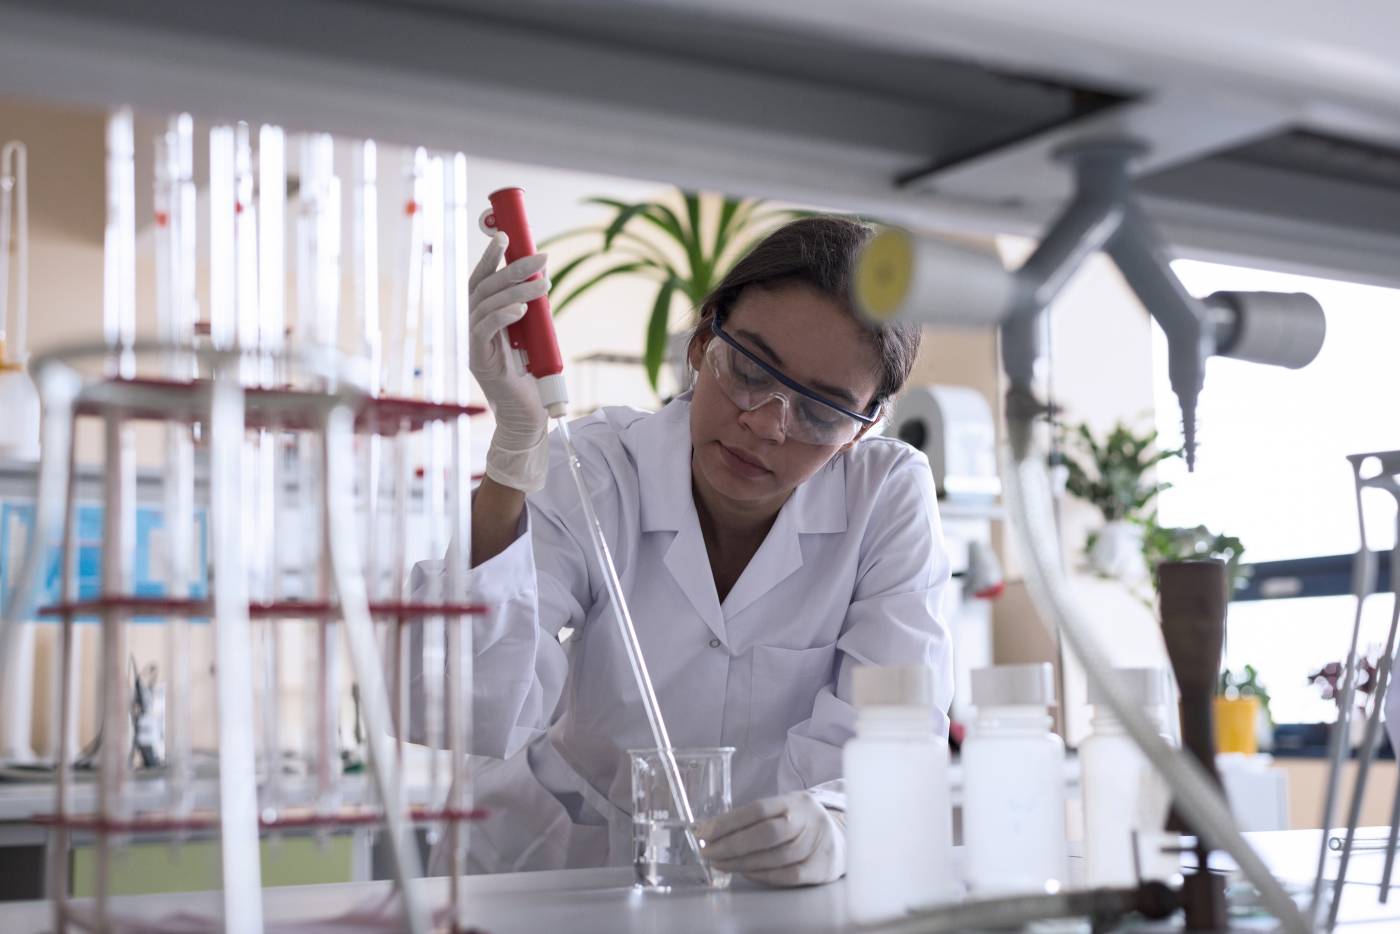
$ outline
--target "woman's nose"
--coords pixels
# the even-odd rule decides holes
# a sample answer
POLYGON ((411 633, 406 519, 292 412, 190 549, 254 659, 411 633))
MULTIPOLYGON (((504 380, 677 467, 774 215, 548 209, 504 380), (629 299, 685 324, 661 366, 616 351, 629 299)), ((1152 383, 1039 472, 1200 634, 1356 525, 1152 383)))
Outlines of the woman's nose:
POLYGON ((780 396, 774 396, 753 409, 740 412, 740 424, 764 440, 780 443, 785 439, 785 422, 787 411, 787 402, 780 396))

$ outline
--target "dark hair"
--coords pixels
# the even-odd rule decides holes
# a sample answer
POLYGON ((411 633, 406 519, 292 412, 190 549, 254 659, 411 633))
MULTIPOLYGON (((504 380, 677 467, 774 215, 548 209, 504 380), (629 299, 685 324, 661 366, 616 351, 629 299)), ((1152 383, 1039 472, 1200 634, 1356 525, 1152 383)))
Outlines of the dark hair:
POLYGON ((717 314, 728 314, 748 287, 777 288, 792 284, 804 284, 831 300, 862 324, 879 362, 877 386, 873 401, 883 407, 908 379, 920 344, 920 327, 915 324, 896 324, 872 327, 857 316, 851 303, 851 286, 858 251, 875 233, 871 226, 851 218, 823 215, 792 220, 763 239, 730 269, 718 286, 704 299, 687 347, 694 348, 710 339, 710 324, 717 314))

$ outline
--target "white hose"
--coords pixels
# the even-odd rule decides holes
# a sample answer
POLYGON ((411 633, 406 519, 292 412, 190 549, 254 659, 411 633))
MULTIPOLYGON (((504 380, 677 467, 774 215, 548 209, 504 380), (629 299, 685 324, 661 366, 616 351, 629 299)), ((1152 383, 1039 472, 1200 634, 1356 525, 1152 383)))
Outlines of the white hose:
MULTIPOLYGON (((1170 748, 1135 703, 1117 682, 1103 676, 1112 666, 1072 598, 1060 569, 1058 537, 1053 520, 1051 487, 1044 456, 1031 442, 1014 446, 1022 452, 1019 456, 1009 448, 1003 453, 1009 511, 1026 557, 1026 582, 1037 608, 1046 614, 1083 665, 1087 679, 1174 793, 1176 804, 1209 846, 1227 852, 1259 892, 1265 907, 1278 918, 1284 930, 1298 934, 1314 930, 1289 895, 1239 831, 1224 798, 1198 762, 1170 748)), ((1013 439, 1030 437, 1026 425, 1009 425, 1013 439)))

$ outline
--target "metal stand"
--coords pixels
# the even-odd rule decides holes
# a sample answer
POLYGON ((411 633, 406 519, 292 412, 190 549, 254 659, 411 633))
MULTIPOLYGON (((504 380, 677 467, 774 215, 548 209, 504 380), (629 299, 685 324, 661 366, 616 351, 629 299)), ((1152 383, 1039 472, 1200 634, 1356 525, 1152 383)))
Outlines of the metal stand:
MULTIPOLYGON (((44 398, 45 432, 35 527, 15 590, 0 626, 0 647, 16 620, 29 616, 43 558, 53 541, 61 537, 65 601, 39 612, 63 618, 60 738, 68 736, 77 713, 70 702, 74 621, 96 615, 103 620, 104 704, 119 713, 104 726, 98 811, 75 815, 69 803, 71 749, 62 746, 53 813, 35 819, 50 832, 51 884, 55 931, 79 923, 104 928, 113 922, 107 896, 109 854, 133 836, 219 833, 225 930, 262 930, 259 834, 298 828, 331 829, 379 824, 388 832, 404 930, 424 934, 432 928, 431 912, 417 880, 422 873, 408 828, 417 822, 454 828, 483 816, 466 806, 465 775, 454 766, 455 788, 442 805, 406 807, 398 758, 393 752, 389 698, 372 620, 384 619, 395 632, 407 621, 436 617, 448 621, 453 649, 469 651, 467 620, 484 609, 452 596, 466 591, 465 573, 456 575, 453 593, 428 604, 370 603, 362 572, 355 503, 355 432, 418 430, 434 422, 450 421, 456 451, 467 451, 468 419, 480 410, 460 403, 367 398, 347 380, 348 367, 333 355, 287 353, 285 358, 338 387, 334 390, 245 388, 238 374, 258 370, 239 352, 181 350, 164 345, 132 346, 130 354, 196 355, 211 382, 82 375, 82 362, 110 358, 108 347, 73 347, 39 357, 35 369, 44 398), (132 553, 119 546, 132 526, 134 503, 121 481, 131 468, 130 449, 121 439, 137 418, 205 426, 210 458, 211 599, 136 597, 117 568, 105 575, 103 593, 95 599, 75 600, 74 485, 72 446, 75 419, 96 416, 108 425, 105 561, 132 553), (249 715, 258 698, 251 657, 253 625, 276 626, 287 619, 313 620, 337 633, 342 618, 368 738, 370 766, 379 807, 260 808, 255 767, 254 719, 249 715), (215 690, 218 702, 219 804, 217 812, 191 811, 175 800, 164 811, 132 813, 125 791, 132 782, 127 763, 129 745, 113 725, 127 715, 129 687, 119 666, 126 624, 136 614, 213 621, 216 645, 215 690), (248 434, 274 430, 315 432, 323 445, 321 507, 326 523, 325 576, 334 584, 334 600, 257 603, 248 598, 248 554, 255 549, 243 539, 242 472, 248 434), (68 899, 65 868, 73 835, 92 836, 98 849, 98 897, 92 918, 76 913, 68 899)), ((460 706, 448 744, 457 760, 463 760, 471 697, 463 675, 470 658, 457 657, 447 667, 447 697, 460 706)), ((454 919, 462 917, 460 887, 453 885, 449 910, 454 919)))
MULTIPOLYGON (((1396 596, 1385 647, 1377 669, 1377 683, 1361 746, 1336 877, 1327 914, 1327 928, 1335 926, 1360 816, 1360 810, 1394 662, 1397 632, 1400 624, 1400 541, 1400 451, 1349 455, 1354 474, 1360 536, 1360 547, 1353 565, 1353 584, 1357 602, 1351 641, 1343 677, 1343 694, 1338 717, 1330 741, 1330 765, 1322 823, 1322 844, 1314 881, 1312 913, 1315 919, 1320 913, 1322 887, 1333 815, 1343 766, 1347 757, 1352 709, 1355 704, 1359 632, 1365 599, 1374 591, 1376 576, 1375 560, 1369 548, 1362 498, 1363 489, 1380 489, 1392 495, 1397 504, 1397 539, 1391 555, 1391 583, 1396 596), (1369 464, 1377 465, 1377 473, 1370 477, 1362 476, 1369 464)), ((1400 784, 1391 815, 1391 831, 1379 901, 1387 902, 1400 820, 1400 784)))

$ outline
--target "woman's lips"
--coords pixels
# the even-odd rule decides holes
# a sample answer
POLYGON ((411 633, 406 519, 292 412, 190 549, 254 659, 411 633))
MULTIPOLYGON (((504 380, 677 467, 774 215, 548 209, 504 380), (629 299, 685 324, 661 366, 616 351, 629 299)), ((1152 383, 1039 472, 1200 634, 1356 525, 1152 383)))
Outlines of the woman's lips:
POLYGON ((750 456, 727 446, 720 442, 716 442, 721 450, 721 455, 727 467, 737 475, 748 478, 755 478, 764 476, 772 472, 750 456))

